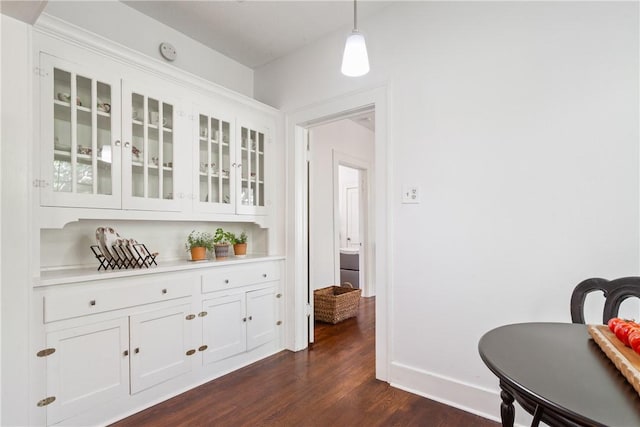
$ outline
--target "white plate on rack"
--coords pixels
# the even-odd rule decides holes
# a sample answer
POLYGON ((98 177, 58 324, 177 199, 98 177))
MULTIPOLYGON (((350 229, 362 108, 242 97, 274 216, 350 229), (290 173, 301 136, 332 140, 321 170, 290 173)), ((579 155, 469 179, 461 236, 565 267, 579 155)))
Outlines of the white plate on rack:
MULTIPOLYGON (((113 228, 109 227, 103 227, 103 240, 107 250, 113 258, 114 256, 114 252, 113 245, 117 243, 118 238, 120 238, 119 234, 113 228)), ((117 258, 117 253, 116 256, 117 258)))
POLYGON ((109 262, 112 258, 111 252, 106 247, 104 238, 105 234, 104 235, 105 228, 103 227, 98 227, 95 234, 97 243, 102 253, 109 262))

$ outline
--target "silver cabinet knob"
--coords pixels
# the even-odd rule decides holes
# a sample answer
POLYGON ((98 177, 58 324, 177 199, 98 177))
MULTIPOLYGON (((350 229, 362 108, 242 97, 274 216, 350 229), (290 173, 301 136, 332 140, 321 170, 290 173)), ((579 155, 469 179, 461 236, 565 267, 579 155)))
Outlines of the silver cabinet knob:
POLYGON ((119 147, 120 145, 121 147, 121 142, 120 140, 116 140, 114 144, 114 145, 119 147))
POLYGON ((125 142, 124 146, 125 148, 129 148, 130 146, 130 142, 125 142))

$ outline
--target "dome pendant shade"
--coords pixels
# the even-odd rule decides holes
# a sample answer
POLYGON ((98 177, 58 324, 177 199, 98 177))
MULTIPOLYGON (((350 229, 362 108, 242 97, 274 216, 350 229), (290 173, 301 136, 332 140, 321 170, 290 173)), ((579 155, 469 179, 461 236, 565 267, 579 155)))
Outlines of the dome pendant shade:
POLYGON ((364 36, 355 29, 346 40, 342 64, 341 71, 345 76, 356 77, 367 74, 370 70, 365 40, 364 36))

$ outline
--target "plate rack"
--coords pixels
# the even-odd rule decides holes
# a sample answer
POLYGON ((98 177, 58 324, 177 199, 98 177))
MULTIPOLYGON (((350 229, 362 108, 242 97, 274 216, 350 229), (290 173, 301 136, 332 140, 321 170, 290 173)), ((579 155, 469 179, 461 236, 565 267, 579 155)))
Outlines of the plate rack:
POLYGON ((147 249, 145 245, 141 243, 128 245, 118 244, 112 246, 112 253, 107 257, 98 245, 91 245, 90 247, 99 263, 98 272, 102 269, 107 270, 123 269, 148 268, 153 265, 157 266, 156 259, 157 253, 152 253, 147 249))

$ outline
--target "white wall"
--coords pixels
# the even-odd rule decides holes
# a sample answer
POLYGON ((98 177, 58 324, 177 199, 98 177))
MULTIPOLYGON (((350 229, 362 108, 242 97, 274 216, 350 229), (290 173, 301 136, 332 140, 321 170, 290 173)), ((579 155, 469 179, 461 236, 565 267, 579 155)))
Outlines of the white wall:
POLYGON ((95 229, 102 226, 112 227, 124 238, 131 238, 145 244, 150 251, 159 253, 157 259, 159 263, 169 261, 189 259, 189 255, 186 251, 184 245, 187 237, 192 230, 214 233, 217 227, 221 227, 226 231, 230 231, 238 235, 244 230, 248 236, 248 254, 267 255, 267 234, 265 230, 252 223, 229 223, 162 221, 125 221, 103 220, 83 220, 67 224, 63 229, 46 229, 40 231, 40 264, 42 270, 65 267, 94 266, 99 265, 89 247, 96 244, 95 229))
POLYGON ((333 151, 337 151, 373 164, 373 132, 349 120, 341 120, 335 122, 311 128, 309 134, 311 155, 310 174, 310 265, 311 285, 313 289, 317 289, 339 283, 339 277, 334 277, 336 271, 335 260, 336 245, 334 239, 333 151))
POLYGON ((338 74, 345 34, 333 35, 301 51, 256 70, 255 96, 287 112, 379 84, 389 86, 390 201, 391 257, 392 276, 389 289, 391 383, 488 416, 498 417, 497 381, 477 356, 477 343, 482 334, 498 325, 524 321, 569 321, 569 297, 574 286, 584 278, 595 276, 610 278, 639 274, 638 55, 638 4, 595 2, 402 2, 358 23, 367 38, 372 71, 364 78, 347 78, 338 74), (420 186, 421 204, 404 206, 400 201, 402 184, 420 186), (455 319, 455 339, 446 323, 455 319))
POLYGON ((30 155, 28 148, 32 139, 31 102, 32 104, 30 85, 24 76, 32 76, 31 55, 28 40, 29 25, 2 15, 1 35, 2 67, 1 79, 2 97, 1 171, 2 175, 1 203, 2 209, 1 226, 2 230, 1 289, 2 378, 1 382, 2 414, 1 425, 28 425, 28 414, 38 400, 30 401, 29 390, 29 337, 28 330, 30 307, 28 303, 31 284, 29 274, 31 246, 31 222, 29 192, 30 168, 26 161, 30 155))
POLYGON ((159 53, 160 42, 168 42, 175 46, 178 53, 177 58, 171 65, 248 96, 253 96, 253 70, 186 36, 118 1, 49 1, 44 12, 116 42, 150 57, 163 60, 159 53))

